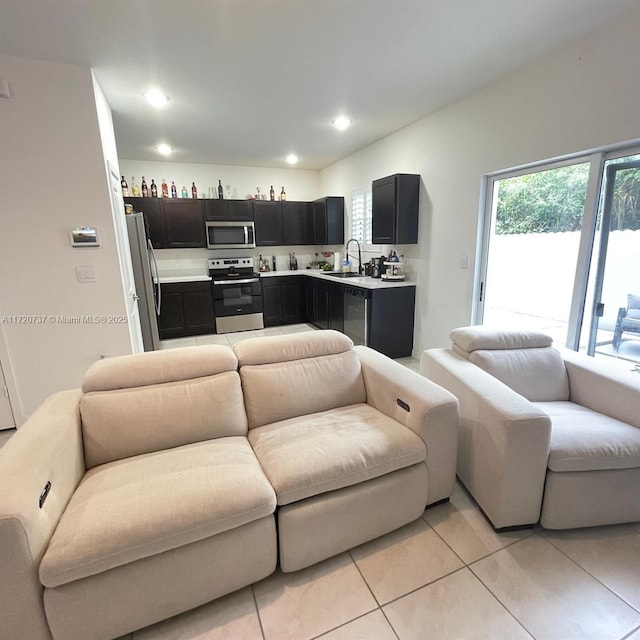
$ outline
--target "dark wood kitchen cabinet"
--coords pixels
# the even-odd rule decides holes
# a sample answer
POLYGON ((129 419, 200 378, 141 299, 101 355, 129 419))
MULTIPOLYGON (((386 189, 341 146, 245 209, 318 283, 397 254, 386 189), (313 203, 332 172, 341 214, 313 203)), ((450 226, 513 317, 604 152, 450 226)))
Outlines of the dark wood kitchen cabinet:
POLYGON ((283 245, 282 208, 282 203, 278 201, 274 202, 270 201, 254 201, 254 217, 256 246, 276 246, 283 245))
POLYGON ((161 339, 166 339, 216 333, 211 284, 208 280, 203 282, 171 283, 162 284, 161 312, 158 323, 160 336, 161 339))
POLYGON ((305 282, 303 276, 279 276, 261 279, 263 290, 263 307, 264 323, 266 327, 271 326, 304 322, 305 318, 305 282))
POLYGON ((307 280, 306 289, 306 305, 307 321, 322 329, 334 329, 343 332, 343 284, 317 279, 312 277, 307 280))
POLYGON ((418 244, 418 227, 420 176, 412 174, 397 174, 372 181, 372 243, 377 244, 418 244))
POLYGON ((415 294, 416 290, 414 286, 392 287, 372 290, 369 308, 368 327, 368 346, 392 358, 408 357, 412 355, 414 326, 415 294))
POLYGON ((313 244, 326 244, 331 245, 340 244, 344 244, 344 197, 331 196, 319 199, 313 202, 313 244))
POLYGON ((206 248, 206 235, 201 202, 196 199, 164 199, 163 203, 165 228, 166 248, 206 248))
POLYGON ((254 219, 254 204, 252 200, 236 200, 214 199, 202 200, 205 220, 216 221, 249 221, 254 219))
POLYGON ((144 213, 148 236, 151 241, 154 248, 165 248, 166 244, 164 217, 162 206, 162 200, 157 198, 131 197, 133 198, 124 198, 124 202, 131 205, 135 212, 140 212, 144 213))
POLYGON ((309 202, 300 202, 288 201, 282 203, 282 211, 283 241, 284 245, 306 245, 314 243, 313 224, 313 204, 309 202))

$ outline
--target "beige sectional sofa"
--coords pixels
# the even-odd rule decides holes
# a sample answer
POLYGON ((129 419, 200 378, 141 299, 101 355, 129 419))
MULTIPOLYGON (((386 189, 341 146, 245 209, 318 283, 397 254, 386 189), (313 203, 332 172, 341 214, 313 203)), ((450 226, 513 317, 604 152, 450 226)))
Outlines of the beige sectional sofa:
POLYGON ((86 374, 81 391, 62 392, 48 399, 0 452, 0 473, 5 480, 0 490, 0 627, 11 640, 106 640, 170 617, 266 577, 279 565, 284 572, 297 570, 406 524, 419 516, 427 505, 449 498, 453 489, 457 440, 457 401, 450 393, 374 351, 354 345, 341 333, 325 331, 239 342, 234 351, 222 346, 195 347, 108 359, 94 364, 86 374))
POLYGON ((540 523, 548 529, 562 529, 640 521, 640 375, 570 351, 560 352, 553 348, 551 337, 535 331, 499 330, 481 326, 454 329, 451 349, 426 350, 421 357, 421 368, 424 375, 454 393, 460 402, 460 419, 458 475, 496 529, 540 523))

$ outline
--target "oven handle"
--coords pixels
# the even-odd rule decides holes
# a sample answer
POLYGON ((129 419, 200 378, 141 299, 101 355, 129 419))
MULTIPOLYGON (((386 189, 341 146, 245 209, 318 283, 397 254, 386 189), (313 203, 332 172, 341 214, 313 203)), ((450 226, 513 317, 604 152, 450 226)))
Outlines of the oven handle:
POLYGON ((224 285, 245 284, 255 283, 259 282, 259 278, 248 278, 250 279, 231 280, 213 281, 213 285, 224 285))

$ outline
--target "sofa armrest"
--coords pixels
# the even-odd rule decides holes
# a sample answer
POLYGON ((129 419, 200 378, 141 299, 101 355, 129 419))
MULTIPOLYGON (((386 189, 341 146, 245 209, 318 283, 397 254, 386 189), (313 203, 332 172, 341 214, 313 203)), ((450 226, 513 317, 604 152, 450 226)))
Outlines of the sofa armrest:
POLYGON ((457 473, 496 528, 533 524, 539 520, 547 466, 551 429, 551 422, 548 415, 504 384, 467 360, 447 349, 434 349, 423 352, 421 359, 421 370, 424 375, 450 391, 458 398, 460 407, 460 428, 457 473))
POLYGON ((450 497, 454 489, 458 430, 458 402, 452 394, 418 374, 370 348, 358 346, 356 350, 360 359, 367 396, 367 403, 413 431, 424 441, 427 451, 426 461, 429 477, 427 505, 450 497))
POLYGON ((562 352, 569 380, 571 401, 603 414, 631 425, 640 428, 640 374, 634 371, 625 371, 609 362, 599 360, 568 350, 562 352))
POLYGON ((55 394, 48 398, 0 450, 0 475, 3 479, 0 489, 0 565, 2 572, 0 583, 0 626, 8 637, 18 640, 50 640, 50 635, 43 608, 42 587, 38 578, 38 568, 45 550, 63 512, 85 471, 79 409, 80 390, 73 390, 55 394), (48 482, 50 487, 45 499, 41 498, 48 482))

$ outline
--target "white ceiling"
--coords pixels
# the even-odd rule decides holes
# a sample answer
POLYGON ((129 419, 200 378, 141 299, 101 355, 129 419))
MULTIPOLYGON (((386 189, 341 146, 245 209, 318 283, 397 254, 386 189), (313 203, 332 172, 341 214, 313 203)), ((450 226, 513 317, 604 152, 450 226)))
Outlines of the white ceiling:
POLYGON ((112 109, 120 158, 159 161, 154 147, 162 140, 176 148, 171 161, 280 167, 290 151, 299 154, 299 168, 319 169, 430 113, 524 63, 550 51, 639 5, 637 0, 0 0, 0 53, 92 66, 112 109), (155 112, 141 96, 149 86, 160 86, 171 98, 165 110, 155 112), (353 118, 353 127, 340 134, 329 123, 341 111, 353 118))

